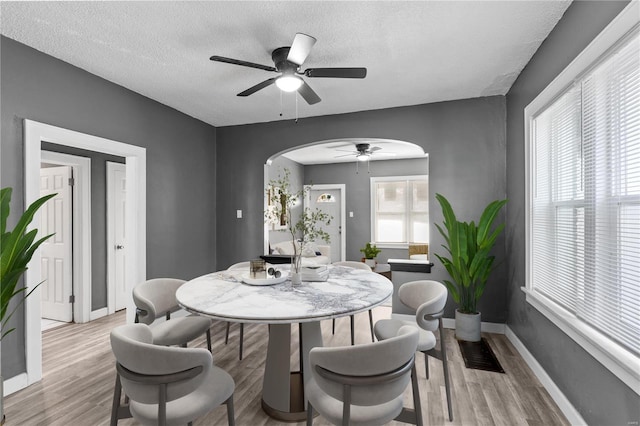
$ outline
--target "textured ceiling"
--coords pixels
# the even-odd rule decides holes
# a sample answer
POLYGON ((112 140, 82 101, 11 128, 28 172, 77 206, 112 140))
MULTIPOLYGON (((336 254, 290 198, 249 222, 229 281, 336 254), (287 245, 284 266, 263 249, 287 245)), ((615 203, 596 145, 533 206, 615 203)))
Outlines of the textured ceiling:
POLYGON ((335 79, 306 79, 323 101, 310 107, 299 97, 298 116, 306 117, 504 94, 565 11, 571 1, 509 1, 315 2, 311 1, 281 2, 4 2, 0 3, 1 30, 2 34, 215 126, 234 125, 294 118, 296 113, 296 95, 281 93, 274 85, 246 98, 239 98, 236 94, 276 74, 260 70, 209 61, 211 55, 226 56, 271 66, 270 52, 277 47, 289 46, 296 32, 312 35, 318 40, 302 68, 366 66, 368 74, 365 80, 335 79))

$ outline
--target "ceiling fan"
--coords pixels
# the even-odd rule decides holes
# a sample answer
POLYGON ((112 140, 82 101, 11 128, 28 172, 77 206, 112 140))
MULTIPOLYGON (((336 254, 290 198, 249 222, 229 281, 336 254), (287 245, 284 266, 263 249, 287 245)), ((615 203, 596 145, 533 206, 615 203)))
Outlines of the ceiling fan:
POLYGON ((272 59, 275 66, 270 66, 213 55, 210 60, 281 73, 279 77, 273 77, 255 85, 244 91, 237 94, 237 96, 246 97, 275 83, 283 91, 292 92, 297 90, 306 102, 311 105, 320 102, 320 98, 300 76, 304 75, 309 78, 365 78, 367 72, 366 68, 309 68, 301 72, 300 68, 308 56, 313 46, 316 42, 315 38, 302 33, 297 33, 290 47, 282 47, 275 49, 272 53, 272 59))
MULTIPOLYGON (((344 157, 351 156, 355 155, 356 159, 361 162, 368 161, 372 155, 376 154, 379 151, 383 149, 377 146, 371 147, 369 143, 359 143, 355 145, 356 151, 348 151, 337 149, 339 151, 344 151, 350 154, 340 155, 333 158, 339 158, 344 157)), ((384 154, 387 155, 393 155, 395 154, 389 153, 384 154)))

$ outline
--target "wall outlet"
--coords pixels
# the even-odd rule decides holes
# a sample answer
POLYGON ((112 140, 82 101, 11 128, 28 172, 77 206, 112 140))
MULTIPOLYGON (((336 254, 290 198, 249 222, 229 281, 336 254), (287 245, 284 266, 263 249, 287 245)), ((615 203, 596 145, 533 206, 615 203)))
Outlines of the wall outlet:
POLYGON ((349 217, 352 218, 354 217, 354 215, 353 211, 350 211, 349 213, 349 217))
POLYGON ((239 219, 243 218, 242 217, 242 210, 237 210, 236 213, 236 217, 239 219))

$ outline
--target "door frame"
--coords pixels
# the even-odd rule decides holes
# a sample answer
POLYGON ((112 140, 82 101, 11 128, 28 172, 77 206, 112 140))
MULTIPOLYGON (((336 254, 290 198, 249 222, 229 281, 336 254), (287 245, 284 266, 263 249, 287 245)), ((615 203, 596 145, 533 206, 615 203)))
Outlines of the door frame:
POLYGON ((126 164, 108 161, 106 163, 106 184, 107 188, 106 195, 106 209, 107 213, 106 217, 107 229, 107 304, 108 315, 115 312, 116 299, 115 294, 116 290, 114 273, 115 263, 113 248, 116 243, 114 233, 116 215, 115 215, 113 207, 111 203, 112 199, 112 190, 111 183, 112 173, 114 169, 122 166, 126 167, 126 164))
POLYGON ((341 256, 340 261, 345 261, 346 257, 346 205, 345 207, 346 199, 346 184, 311 184, 304 187, 309 190, 305 192, 304 207, 308 207, 310 204, 310 190, 340 190, 340 196, 341 208, 340 211, 340 224, 341 228, 340 237, 341 256))
POLYGON ((72 167, 74 183, 72 190, 72 226, 73 238, 72 259, 73 293, 75 300, 73 307, 74 323, 84 323, 92 320, 91 305, 91 215, 90 209, 91 201, 91 158, 41 150, 41 162, 72 167))
MULTIPOLYGON (((46 142, 119 156, 126 158, 126 169, 127 187, 126 229, 131 249, 129 253, 130 260, 126 267, 125 273, 128 289, 132 289, 134 284, 146 280, 146 149, 141 147, 74 131, 25 119, 23 125, 23 131, 25 155, 25 207, 39 198, 39 171, 41 160, 41 142, 46 142)), ((7 394, 25 387, 40 380, 42 376, 42 345, 40 319, 40 289, 36 288, 33 295, 25 300, 25 342, 26 372, 4 382, 7 394)), ((39 283, 41 275, 39 253, 37 252, 29 263, 24 279, 24 283, 39 283)), ((135 306, 132 298, 127 304, 126 321, 132 324, 135 314, 135 306)), ((34 223, 40 222, 37 212, 29 229, 35 229, 34 223)))

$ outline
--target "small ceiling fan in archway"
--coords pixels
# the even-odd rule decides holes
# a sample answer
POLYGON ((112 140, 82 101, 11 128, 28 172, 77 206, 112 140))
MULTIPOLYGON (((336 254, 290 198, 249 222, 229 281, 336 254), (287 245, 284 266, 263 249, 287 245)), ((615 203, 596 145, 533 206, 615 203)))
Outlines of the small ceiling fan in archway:
POLYGON ((215 55, 210 57, 211 61, 227 63, 279 73, 280 76, 270 78, 247 89, 237 94, 237 96, 246 97, 273 84, 282 90, 288 92, 297 91, 308 104, 312 105, 322 101, 316 93, 301 77, 314 78, 344 78, 361 79, 366 77, 367 69, 362 67, 350 68, 308 68, 302 72, 301 67, 317 40, 313 37, 302 33, 297 33, 290 47, 282 47, 275 49, 272 53, 273 66, 269 66, 215 55))

